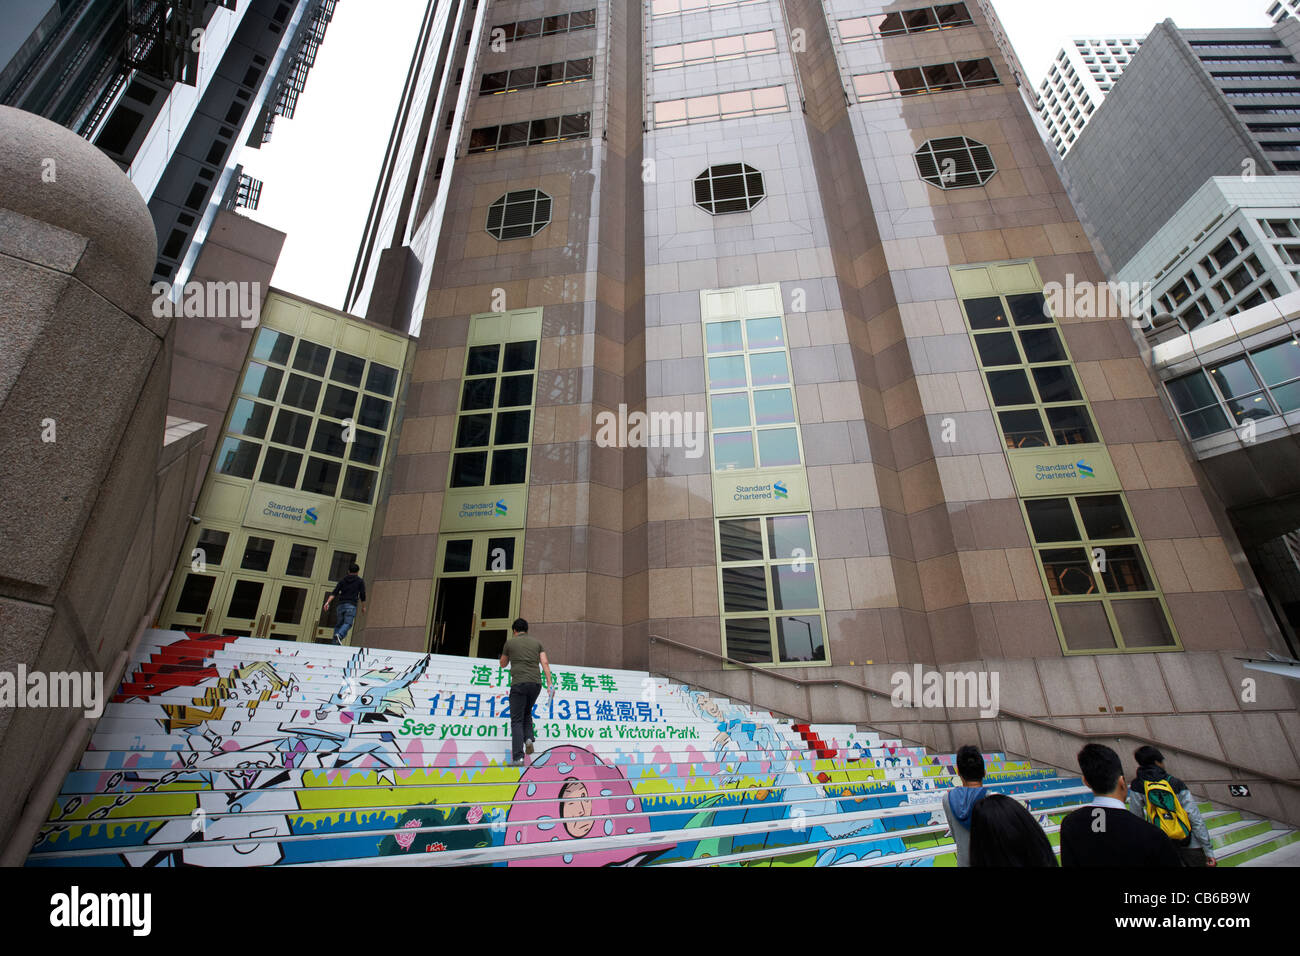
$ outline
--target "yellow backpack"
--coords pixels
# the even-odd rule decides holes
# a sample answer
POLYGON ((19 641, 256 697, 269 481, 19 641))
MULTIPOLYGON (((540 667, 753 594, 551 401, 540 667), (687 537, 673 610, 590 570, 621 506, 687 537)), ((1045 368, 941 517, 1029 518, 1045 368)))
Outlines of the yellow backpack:
POLYGON ((1191 830, 1189 817, 1179 801, 1168 778, 1145 782, 1145 816, 1148 822, 1155 824, 1174 842, 1184 844, 1190 842, 1191 830))

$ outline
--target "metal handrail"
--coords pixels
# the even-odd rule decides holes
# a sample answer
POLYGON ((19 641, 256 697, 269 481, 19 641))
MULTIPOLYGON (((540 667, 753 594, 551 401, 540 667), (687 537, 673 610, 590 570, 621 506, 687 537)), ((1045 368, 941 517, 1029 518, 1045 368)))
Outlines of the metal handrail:
MULTIPOLYGON (((1122 730, 1104 733, 1071 730, 1038 718, 999 708, 997 718, 1007 718, 1087 741, 1113 739, 1124 739, 1154 746, 1164 751, 1171 751, 1216 764, 1234 772, 1242 778, 1265 781, 1300 790, 1300 781, 1287 778, 1221 758, 1191 750, 1183 746, 1122 730)), ((789 683, 804 689, 824 685, 851 687, 871 696, 892 699, 892 695, 852 680, 841 678, 803 679, 758 667, 750 663, 736 660, 714 651, 690 646, 655 634, 649 635, 651 644, 661 643, 789 683)), ((948 719, 922 718, 904 720, 899 723, 952 723, 948 719)), ((1008 752, 1003 738, 1001 752, 1008 752)), ((1003 732, 998 727, 1000 739, 1003 732)), ((665 672, 666 677, 673 677, 665 672)))

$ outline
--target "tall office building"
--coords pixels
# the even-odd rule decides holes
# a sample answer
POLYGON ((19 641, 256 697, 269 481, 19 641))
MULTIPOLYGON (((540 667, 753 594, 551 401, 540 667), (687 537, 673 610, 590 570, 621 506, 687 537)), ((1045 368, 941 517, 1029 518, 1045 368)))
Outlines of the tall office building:
POLYGON ((1300 16, 1300 0, 1278 0, 1268 7, 1268 14, 1273 20, 1275 24, 1292 17, 1300 16))
POLYGON ((6 13, 6 33, 12 45, 0 49, 0 103, 36 113, 72 129, 95 144, 120 165, 149 204, 160 243, 154 279, 184 283, 219 210, 255 200, 261 185, 243 175, 236 156, 240 142, 256 147, 267 141, 276 115, 291 115, 337 0, 185 0, 170 3, 147 0, 23 0, 6 13))
POLYGON ((1141 37, 1103 39, 1089 38, 1073 38, 1064 44, 1039 88, 1040 111, 1052 142, 1062 156, 1067 154, 1083 128, 1109 92, 1142 43, 1141 37))
MULTIPOLYGON (((1294 761, 1283 724, 1296 702, 1281 680, 1246 713, 1238 697, 1242 651, 1285 648, 1223 511, 1173 427, 1126 322, 1045 293, 1059 284, 1094 288, 1105 280, 1016 81, 1018 71, 985 2, 923 4, 887 11, 879 0, 652 0, 644 5, 565 0, 430 3, 345 306, 371 323, 416 337, 400 380, 369 541, 358 554, 371 598, 354 640, 369 646, 494 657, 519 614, 557 662, 712 674, 707 684, 779 709, 789 687, 725 669, 722 656, 804 678, 842 675, 880 687, 904 664, 998 670, 1004 710, 1055 720, 1062 734, 1119 728, 1187 741, 1212 760, 1252 752, 1266 766, 1294 761)), ((796 691, 842 719, 869 720, 865 702, 815 687, 796 691)), ((947 743, 980 727, 917 723, 916 738, 947 743)))

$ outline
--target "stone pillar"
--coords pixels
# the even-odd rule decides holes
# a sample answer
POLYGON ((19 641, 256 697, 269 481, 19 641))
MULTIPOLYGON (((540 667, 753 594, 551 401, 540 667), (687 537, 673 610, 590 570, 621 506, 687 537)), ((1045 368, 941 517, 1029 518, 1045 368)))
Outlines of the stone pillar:
MULTIPOLYGON (((152 554, 132 546, 143 528, 152 528, 154 485, 163 435, 170 365, 169 318, 155 318, 151 311, 150 282, 158 244, 146 203, 117 166, 92 145, 57 124, 23 111, 0 106, 0 681, 19 672, 105 673, 124 650, 152 596, 152 554)), ((30 795, 67 738, 83 721, 83 707, 49 707, 0 706, 0 847, 8 841, 30 795)), ((27 700, 28 687, 8 684, 27 700)))

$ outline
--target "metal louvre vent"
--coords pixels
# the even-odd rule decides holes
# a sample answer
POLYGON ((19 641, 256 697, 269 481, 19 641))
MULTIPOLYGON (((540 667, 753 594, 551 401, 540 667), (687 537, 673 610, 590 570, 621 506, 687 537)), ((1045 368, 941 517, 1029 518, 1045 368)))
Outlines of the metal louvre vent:
POLYGON ((930 140, 922 144, 914 155, 919 174, 923 180, 941 189, 979 187, 985 185, 997 171, 996 165, 987 146, 966 137, 949 137, 930 140))
POLYGON ((489 208, 486 227, 490 235, 501 241, 533 237, 551 222, 552 200, 550 196, 535 189, 511 191, 493 202, 489 208))
POLYGON ((762 174, 754 168, 742 163, 712 166, 695 178, 694 185, 694 203, 712 215, 747 212, 755 207, 765 196, 765 186, 762 174))

